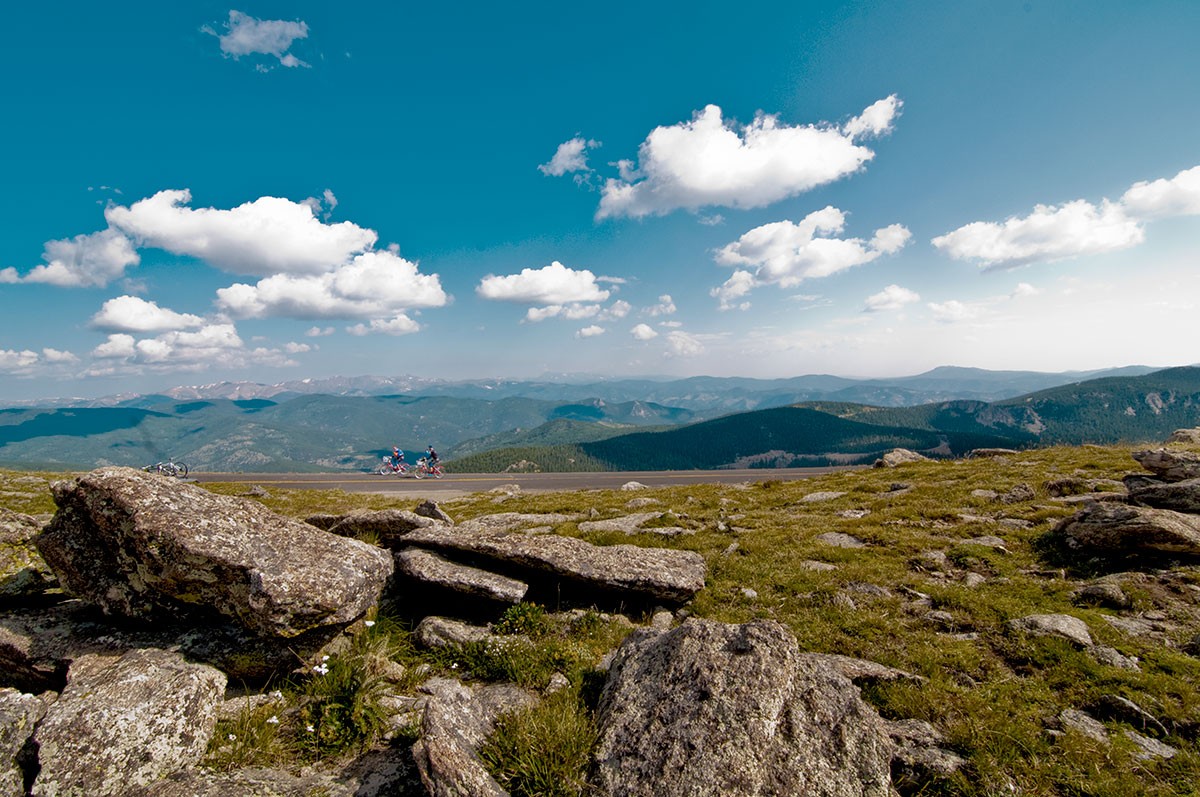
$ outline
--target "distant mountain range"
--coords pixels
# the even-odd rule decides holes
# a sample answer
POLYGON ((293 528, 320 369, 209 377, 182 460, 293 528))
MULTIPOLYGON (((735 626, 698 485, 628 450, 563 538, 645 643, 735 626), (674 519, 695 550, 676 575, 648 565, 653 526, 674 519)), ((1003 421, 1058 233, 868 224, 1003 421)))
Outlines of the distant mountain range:
POLYGON ((436 382, 406 378, 407 392, 375 393, 399 386, 397 380, 374 378, 302 381, 270 386, 236 383, 173 389, 160 394, 0 409, 0 464, 58 469, 113 464, 141 465, 172 456, 203 470, 306 472, 370 468, 395 443, 414 453, 432 442, 460 470, 503 470, 515 465, 542 470, 767 467, 867 460, 897 445, 949 456, 976 447, 1160 439, 1175 428, 1200 425, 1200 368, 1131 368, 1089 373, 1103 377, 948 368, 894 380, 851 380, 828 376, 806 376, 782 381, 704 377, 672 381, 630 380, 576 384, 553 382, 436 382))
POLYGON ((386 377, 368 376, 294 380, 270 385, 250 382, 224 382, 193 386, 179 386, 151 395, 121 394, 92 399, 64 398, 12 403, 12 407, 151 407, 168 401, 269 399, 278 403, 307 395, 354 396, 436 396, 494 401, 505 398, 523 398, 557 402, 601 401, 654 403, 708 414, 744 411, 814 401, 838 401, 897 407, 959 399, 994 401, 1066 384, 1110 376, 1137 376, 1157 370, 1143 365, 1103 370, 1053 373, 1026 371, 992 371, 975 368, 944 366, 913 376, 884 379, 853 379, 827 375, 807 375, 784 379, 758 379, 731 377, 694 377, 682 379, 606 379, 581 377, 535 380, 436 380, 410 376, 386 377))
POLYGON ((870 462, 891 448, 903 447, 933 456, 961 455, 977 447, 1023 448, 1039 445, 1160 441, 1176 429, 1200 426, 1200 367, 1166 369, 1141 376, 1095 379, 1057 387, 998 402, 959 400, 899 408, 846 403, 819 402, 741 413, 657 432, 633 432, 575 444, 537 448, 518 442, 513 448, 492 450, 466 457, 455 464, 463 471, 497 472, 507 470, 597 470, 709 469, 735 467, 799 467, 870 462))

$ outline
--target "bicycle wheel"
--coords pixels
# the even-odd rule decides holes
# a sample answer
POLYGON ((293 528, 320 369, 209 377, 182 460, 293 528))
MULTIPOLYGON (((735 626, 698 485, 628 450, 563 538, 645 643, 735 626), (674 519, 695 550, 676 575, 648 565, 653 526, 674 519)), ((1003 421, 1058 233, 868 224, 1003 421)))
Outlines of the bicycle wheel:
POLYGON ((436 479, 440 479, 445 475, 443 470, 440 466, 433 469, 432 473, 436 479))
POLYGON ((177 474, 176 474, 178 478, 185 478, 189 473, 190 469, 186 463, 176 463, 177 470, 177 474))
POLYGON ((414 470, 413 474, 416 479, 421 479, 425 477, 426 472, 424 468, 419 467, 414 470))

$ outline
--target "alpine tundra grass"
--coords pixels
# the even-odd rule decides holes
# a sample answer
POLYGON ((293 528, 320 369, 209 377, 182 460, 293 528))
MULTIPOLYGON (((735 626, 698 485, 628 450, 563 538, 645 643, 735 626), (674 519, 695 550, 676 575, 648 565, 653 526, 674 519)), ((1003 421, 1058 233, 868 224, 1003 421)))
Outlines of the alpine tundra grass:
MULTIPOLYGON (((1127 447, 1082 446, 1031 450, 999 458, 921 462, 890 469, 844 471, 803 481, 693 486, 643 490, 471 496, 441 505, 458 521, 497 512, 560 513, 600 520, 648 510, 668 513, 661 525, 682 526, 690 533, 663 537, 649 524, 643 534, 581 533, 576 522, 561 523, 554 531, 600 544, 629 543, 691 549, 703 555, 709 567, 707 586, 685 610, 696 616, 736 623, 767 617, 790 627, 804 650, 867 658, 924 677, 922 683, 896 682, 864 687, 864 696, 886 717, 929 721, 969 764, 967 770, 903 793, 976 796, 1014 793, 1044 795, 1172 795, 1194 793, 1200 777, 1200 660, 1184 651, 1200 630, 1200 569, 1195 561, 1161 562, 1121 580, 1134 612, 1160 619, 1161 637, 1130 635, 1105 621, 1120 611, 1075 603, 1071 593, 1096 576, 1124 568, 1061 550, 1050 530, 1077 508, 1052 496, 1089 489, 1120 490, 1119 477, 1140 470, 1127 447), (1161 722, 1160 740, 1179 750, 1171 759, 1143 759, 1120 730, 1147 730, 1109 718, 1110 742, 1099 742, 1055 722, 1064 709, 1093 707, 1106 695, 1124 696, 1161 722), (1061 640, 1031 637, 1009 630, 1008 621, 1028 614, 1068 613, 1085 621, 1097 644, 1113 648, 1140 669, 1108 666, 1061 640), (860 547, 840 547, 821 538, 830 531, 848 535, 860 547)), ((414 648, 407 628, 381 617, 322 671, 277 684, 282 703, 249 709, 244 718, 222 724, 211 745, 209 765, 305 763, 344 757, 376 744, 385 735, 378 708, 380 657, 400 663, 412 679, 387 688, 411 692, 422 678, 439 673, 470 680, 508 680, 547 691, 554 673, 564 674, 567 684, 536 708, 501 723, 482 754, 496 777, 514 794, 586 794, 584 785, 601 658, 631 627, 597 611, 557 614, 559 607, 522 605, 493 624, 512 644, 476 645, 432 653, 414 648)), ((273 490, 261 502, 294 517, 362 508, 412 508, 416 501, 377 495, 273 490)), ((3 505, 22 511, 52 512, 46 488, 50 475, 2 473, 3 505)), ((212 485, 215 492, 244 493, 245 485, 212 485)))

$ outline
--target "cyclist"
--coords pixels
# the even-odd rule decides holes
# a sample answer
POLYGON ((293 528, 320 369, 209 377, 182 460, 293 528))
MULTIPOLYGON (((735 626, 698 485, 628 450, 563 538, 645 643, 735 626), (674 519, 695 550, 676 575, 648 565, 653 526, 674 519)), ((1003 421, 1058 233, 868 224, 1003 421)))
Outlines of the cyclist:
POLYGON ((400 471, 404 465, 404 453, 395 445, 392 450, 391 465, 393 471, 400 471))
POLYGON ((431 468, 439 464, 440 460, 438 454, 430 444, 426 450, 426 455, 428 463, 431 468))

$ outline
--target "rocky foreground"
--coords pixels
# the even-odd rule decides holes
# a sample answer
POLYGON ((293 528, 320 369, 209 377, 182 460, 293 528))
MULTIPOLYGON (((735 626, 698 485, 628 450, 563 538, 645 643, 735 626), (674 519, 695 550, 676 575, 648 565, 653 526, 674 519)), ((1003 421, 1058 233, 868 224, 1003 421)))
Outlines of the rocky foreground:
MULTIPOLYGON (((417 624, 412 637, 430 650, 503 642, 486 623, 507 607, 532 603, 653 617, 597 664, 605 675, 598 703, 589 793, 608 795, 904 795, 972 776, 972 766, 931 723, 914 717, 883 717, 859 692, 867 686, 900 682, 919 689, 925 678, 860 657, 806 652, 786 625, 769 618, 726 624, 693 617, 689 606, 705 588, 711 562, 691 550, 623 544, 599 545, 550 533, 558 524, 576 523, 581 532, 678 536, 696 531, 653 509, 652 499, 631 499, 633 512, 614 519, 564 514, 493 513, 456 524, 439 506, 309 516, 304 522, 273 513, 259 504, 129 469, 105 468, 54 486, 55 515, 43 519, 0 509, 4 556, 0 593, 0 795, 359 795, 380 794, 505 795, 477 753, 504 713, 534 704, 551 692, 432 675, 390 697, 392 727, 416 728, 416 741, 398 732, 360 758, 296 770, 253 767, 218 772, 201 765, 219 719, 251 703, 262 705, 273 678, 319 678, 384 603, 401 606, 417 624)), ((1161 448, 1134 455, 1148 473, 1128 476, 1121 490, 1087 492, 1098 484, 1060 483, 1046 488, 1081 507, 1053 531, 1064 556, 1120 563, 1124 577, 1089 579, 1076 590, 1077 605, 1110 607, 1113 625, 1171 645, 1196 618, 1134 616, 1123 584, 1165 557, 1200 560, 1200 454, 1161 448)), ((1046 732, 1106 744, 1133 745, 1140 761, 1168 760, 1180 753, 1153 709, 1115 693, 1105 703, 1063 710, 1046 732)), ((1139 660, 1101 642, 1085 620, 1068 613, 1030 613, 1007 621, 1013 639, 1058 639, 1103 667, 1140 673, 1139 660)), ((924 623, 960 641, 972 633, 911 588, 905 612, 923 611, 924 623)), ((958 573, 943 554, 921 553, 912 566, 932 580, 986 581, 979 573, 958 573)), ((893 598, 886 586, 851 581, 832 598, 834 606, 893 598)), ((1001 506, 1032 499, 1030 486, 975 497, 1001 506)), ((871 543, 832 531, 821 543, 848 554, 871 543)), ((808 493, 799 503, 811 508, 845 495, 830 491, 808 493)), ((967 542, 1003 552, 1005 539, 988 535, 967 542)), ((869 509, 843 509, 841 519, 865 517, 869 509)), ((880 467, 901 467, 912 458, 899 454, 880 467)), ((805 568, 834 570, 838 565, 806 560, 805 568)), ((738 600, 758 601, 756 590, 745 588, 738 600)), ((716 530, 734 534, 732 516, 716 530)), ((1181 646, 1200 653, 1200 637, 1181 646)))

